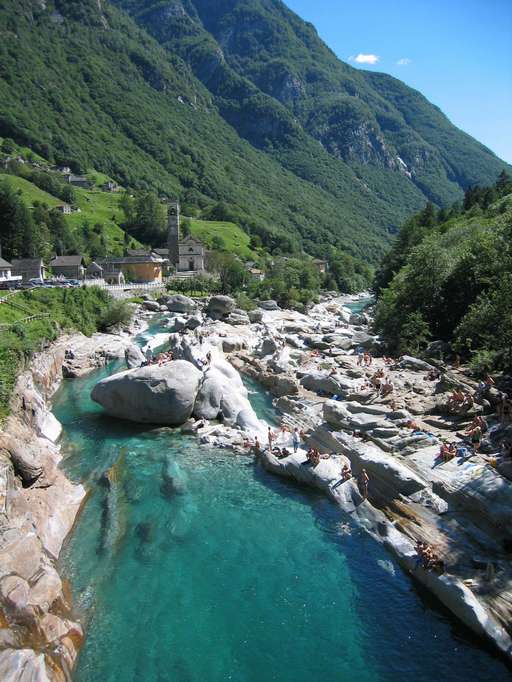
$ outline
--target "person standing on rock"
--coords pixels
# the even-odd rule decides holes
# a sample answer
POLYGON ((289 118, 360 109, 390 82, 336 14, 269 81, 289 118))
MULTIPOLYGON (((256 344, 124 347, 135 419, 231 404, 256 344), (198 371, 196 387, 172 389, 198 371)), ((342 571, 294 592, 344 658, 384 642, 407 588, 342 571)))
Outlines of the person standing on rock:
POLYGON ((272 447, 274 436, 274 435, 269 425, 268 430, 268 444, 270 452, 272 452, 272 447))
POLYGON ((148 365, 151 365, 153 360, 153 352, 150 346, 147 347, 145 355, 146 355, 146 360, 148 365))
POLYGON ((363 468, 360 473, 358 479, 358 484, 359 490, 363 498, 367 500, 368 494, 368 489, 369 477, 367 473, 365 468, 363 468))
POLYGON ((255 436, 254 443, 254 451, 257 456, 259 456, 261 452, 261 447, 259 441, 258 436, 255 436))
POLYGON ((298 429, 299 428, 295 427, 292 437, 293 449, 294 453, 296 453, 299 447, 300 442, 300 438, 299 434, 298 429))

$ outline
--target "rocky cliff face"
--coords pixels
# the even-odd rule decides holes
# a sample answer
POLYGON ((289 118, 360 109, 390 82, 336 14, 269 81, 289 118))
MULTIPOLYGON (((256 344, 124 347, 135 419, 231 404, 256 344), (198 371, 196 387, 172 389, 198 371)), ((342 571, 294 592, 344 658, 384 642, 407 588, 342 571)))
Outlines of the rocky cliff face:
POLYGON ((85 495, 84 487, 69 482, 57 466, 61 457, 56 441, 60 434, 60 426, 49 410, 47 403, 61 380, 65 353, 62 348, 56 348, 34 359, 33 368, 19 377, 13 402, 14 410, 0 434, 0 679, 67 680, 83 637, 81 626, 72 620, 69 594, 56 569, 56 562, 65 538, 71 529, 85 495))
POLYGON ((90 338, 79 335, 62 338, 47 351, 34 358, 29 369, 19 376, 12 400, 12 413, 0 432, 0 680, 36 680, 40 682, 63 682, 71 679, 71 672, 84 635, 81 626, 73 620, 70 592, 57 572, 57 561, 64 541, 71 530, 86 494, 84 487, 70 482, 58 467, 62 455, 57 443, 62 427, 50 411, 50 401, 64 376, 79 376, 105 363, 115 357, 122 357, 131 344, 130 338, 103 334, 97 334, 90 338))

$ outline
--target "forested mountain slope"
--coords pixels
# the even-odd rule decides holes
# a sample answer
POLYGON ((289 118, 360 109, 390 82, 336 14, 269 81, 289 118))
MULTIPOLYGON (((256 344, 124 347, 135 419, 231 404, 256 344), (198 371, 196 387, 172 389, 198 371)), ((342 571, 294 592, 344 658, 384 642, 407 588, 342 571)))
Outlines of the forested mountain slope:
POLYGON ((69 164, 76 170, 94 167, 130 188, 150 188, 166 196, 179 195, 188 214, 235 221, 250 233, 258 234, 269 250, 301 251, 334 258, 339 250, 374 263, 380 258, 395 227, 430 198, 439 204, 455 199, 468 184, 493 182, 504 164, 478 143, 455 128, 419 94, 387 76, 357 71, 337 60, 313 30, 277 0, 190 0, 165 2, 149 0, 4 0, 0 7, 0 136, 10 137, 55 162, 69 164))
POLYGON ((448 342, 458 352, 471 360, 475 369, 480 372, 495 369, 511 370, 512 366, 512 310, 510 303, 512 292, 512 178, 503 172, 495 185, 487 188, 472 188, 467 191, 462 206, 458 203, 449 209, 436 211, 431 204, 404 224, 392 249, 384 260, 376 278, 375 287, 378 297, 375 320, 377 330, 392 351, 400 353, 422 353, 432 340, 448 342))
POLYGON ((170 2, 151 0, 113 0, 128 11, 174 54, 178 53, 190 63, 196 74, 215 96, 220 110, 241 134, 257 146, 267 147, 287 166, 299 174, 322 184, 322 169, 328 162, 312 141, 320 142, 322 149, 348 166, 360 180, 382 196, 389 192, 398 205, 418 200, 418 193, 440 205, 459 198, 461 189, 495 180, 504 165, 485 147, 452 125, 439 109, 428 102, 421 94, 388 75, 358 70, 340 61, 320 39, 314 27, 291 12, 281 0, 177 0, 170 2), (303 162, 306 150, 316 150, 315 161, 303 162))

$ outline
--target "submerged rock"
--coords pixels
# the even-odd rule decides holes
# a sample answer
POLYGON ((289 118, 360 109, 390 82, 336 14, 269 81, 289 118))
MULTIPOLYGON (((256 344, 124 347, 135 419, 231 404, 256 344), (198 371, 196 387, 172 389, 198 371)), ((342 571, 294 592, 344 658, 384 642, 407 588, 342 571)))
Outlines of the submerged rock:
POLYGON ((93 389, 91 396, 93 400, 102 406, 109 415, 134 422, 178 426, 187 421, 191 415, 202 375, 200 371, 187 361, 177 360, 161 367, 155 365, 135 370, 130 370, 113 375, 99 382, 93 389))

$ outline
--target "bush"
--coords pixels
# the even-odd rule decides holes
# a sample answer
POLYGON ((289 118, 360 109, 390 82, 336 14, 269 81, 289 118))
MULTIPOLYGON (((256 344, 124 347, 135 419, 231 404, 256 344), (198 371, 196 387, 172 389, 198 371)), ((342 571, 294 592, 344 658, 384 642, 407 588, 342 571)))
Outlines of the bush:
POLYGON ((120 300, 118 301, 113 301, 98 319, 98 327, 101 331, 105 331, 115 326, 128 324, 132 317, 133 311, 129 303, 120 300))

